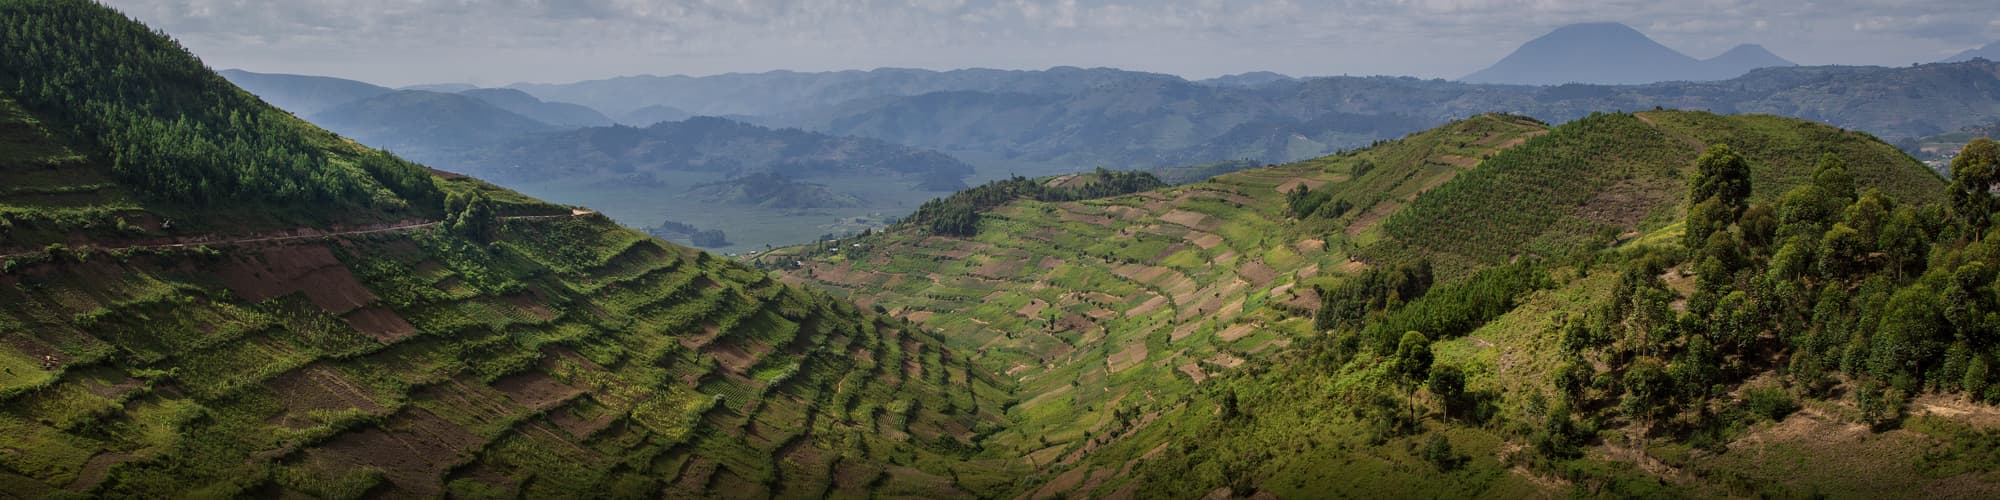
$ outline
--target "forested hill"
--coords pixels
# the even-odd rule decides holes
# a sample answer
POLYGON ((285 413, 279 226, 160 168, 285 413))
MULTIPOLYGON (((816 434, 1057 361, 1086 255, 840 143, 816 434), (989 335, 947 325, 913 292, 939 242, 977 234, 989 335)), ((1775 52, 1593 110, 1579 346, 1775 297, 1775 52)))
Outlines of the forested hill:
POLYGON ((0 0, 0 401, 0 491, 11 497, 452 497, 869 496, 956 497, 1011 488, 1013 462, 981 456, 975 437, 1005 423, 1001 385, 921 329, 709 255, 647 237, 584 209, 551 205, 468 178, 440 175, 305 124, 229 85, 175 43, 108 8, 86 1, 0 0))

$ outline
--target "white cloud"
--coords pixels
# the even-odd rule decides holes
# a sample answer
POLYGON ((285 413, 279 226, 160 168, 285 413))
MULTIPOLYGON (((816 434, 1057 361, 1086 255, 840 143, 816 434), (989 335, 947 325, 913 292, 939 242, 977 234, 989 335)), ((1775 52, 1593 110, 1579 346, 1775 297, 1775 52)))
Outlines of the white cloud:
POLYGON ((787 68, 808 70, 900 66, 924 67, 1106 65, 1202 76, 1261 69, 1307 74, 1408 74, 1453 77, 1475 70, 1529 39, 1562 24, 1591 21, 1624 21, 1689 54, 1704 57, 1738 43, 1760 43, 1799 61, 1903 64, 1947 48, 1981 44, 2000 36, 2000 16, 1985 0, 813 0, 106 0, 111 4, 177 36, 216 66, 351 76, 394 84, 469 79, 493 85, 518 80, 567 80, 637 73, 709 73, 787 68))

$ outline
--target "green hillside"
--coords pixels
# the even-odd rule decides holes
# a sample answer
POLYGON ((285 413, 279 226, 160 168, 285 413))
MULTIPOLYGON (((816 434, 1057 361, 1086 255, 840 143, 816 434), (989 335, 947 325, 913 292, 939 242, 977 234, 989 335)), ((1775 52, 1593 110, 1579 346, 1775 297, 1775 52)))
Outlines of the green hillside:
POLYGON ((929 333, 726 260, 652 239, 589 211, 544 203, 468 178, 441 175, 310 127, 228 85, 171 41, 94 2, 0 0, 0 6, 0 245, 0 464, 0 491, 18 497, 404 497, 957 496, 1009 488, 1014 465, 984 456, 971 442, 1005 423, 1000 385, 929 333))
MULTIPOLYGON (((1983 468, 1935 465, 1910 455, 1962 453, 1998 410, 1959 401, 1941 384, 1930 418, 1914 405, 1907 429, 1882 432, 1878 464, 1813 451, 1830 445, 1784 429, 1826 430, 1859 420, 1854 391, 1827 387, 1877 387, 1868 404, 1883 405, 1879 384, 1894 377, 1862 371, 1825 380, 1755 356, 1809 353, 1788 339, 1806 323, 1760 322, 1752 311, 1798 310, 1775 299, 1866 282, 1866 274, 1788 292, 1761 279, 1782 232, 1817 239, 1827 228, 1806 222, 1843 213, 1800 189, 1821 184, 1823 154, 1841 158, 1857 192, 1877 188, 1910 218, 1937 211, 1947 184, 1893 148, 1860 134, 1790 119, 1665 111, 1589 118, 1552 128, 1529 119, 1489 114, 1329 158, 1223 175, 1207 182, 1111 198, 1058 203, 1019 200, 985 211, 968 238, 916 227, 762 257, 791 281, 816 284, 937 330, 948 343, 1015 384, 1007 414, 1015 424, 982 442, 1026 457, 1034 496, 1395 496, 1720 495, 1837 493, 1848 477, 1810 472, 1822 466, 1900 487, 1955 488, 1962 494, 1996 487, 1983 468), (1748 193, 1719 234, 1732 236, 1689 252, 1682 244, 1689 186, 1712 175, 1695 167, 1715 143, 1741 154, 1748 193), (1630 366, 1659 366, 1679 378, 1706 345, 1730 355, 1703 384, 1640 392, 1630 366), (1562 374, 1592 363, 1598 370, 1580 375, 1590 398, 1561 397, 1562 374), (1635 288, 1655 291, 1644 320, 1626 319, 1635 288), (1742 463, 1781 451, 1792 469, 1742 463), (1627 405, 1636 395, 1665 397, 1663 406, 1627 405), (1731 260, 1722 269, 1699 258, 1715 251, 1731 260), (1572 362, 1563 345, 1575 345, 1589 363, 1572 362)), ((1840 321, 1874 328, 1876 307, 1865 301, 1840 321)), ((1872 243, 1856 251, 1922 256, 1919 247, 1883 248, 1872 243)), ((1902 403, 1924 390, 1923 379, 1904 379, 1902 403)), ((1950 246, 1940 228, 1911 235, 1950 246)), ((1801 247, 1784 259, 1825 259, 1801 247)))

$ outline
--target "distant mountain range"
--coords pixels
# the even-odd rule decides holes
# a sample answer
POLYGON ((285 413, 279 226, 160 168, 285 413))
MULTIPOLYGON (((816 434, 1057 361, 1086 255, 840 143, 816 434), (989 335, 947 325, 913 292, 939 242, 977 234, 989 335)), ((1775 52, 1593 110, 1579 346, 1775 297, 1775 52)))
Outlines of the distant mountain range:
MULTIPOLYGON (((828 73, 771 72, 712 76, 632 77, 548 86, 547 83, 468 92, 497 110, 529 118, 557 130, 603 121, 645 126, 700 114, 733 113, 732 119, 772 127, 861 137, 1052 172, 1094 167, 1148 168, 1241 159, 1257 163, 1279 163, 1362 146, 1460 118, 1495 111, 1563 122, 1602 111, 1666 108, 1753 112, 1806 118, 1873 133, 1892 140, 1929 136, 2000 118, 2000 72, 1993 63, 1928 64, 1913 67, 1778 66, 1712 82, 1671 81, 1643 85, 1493 85, 1393 77, 1293 77, 1257 72, 1192 82, 1178 77, 1112 69, 1053 68, 1043 71, 890 69, 828 73), (524 93, 582 116, 567 126, 523 106, 502 107, 491 103, 527 102, 524 93)), ((245 86, 281 106, 313 106, 339 95, 323 88, 353 88, 356 93, 379 92, 375 86, 333 86, 331 81, 265 78, 294 87, 245 86)), ((382 146, 429 136, 464 137, 496 134, 468 119, 465 136, 359 125, 338 119, 327 124, 382 146)), ((1759 50, 1742 48, 1709 60, 1739 67, 1783 63, 1759 50)), ((437 117, 407 117, 423 107, 380 107, 378 120, 407 128, 411 124, 447 121, 437 117)), ((1590 25, 1586 31, 1614 31, 1671 53, 1643 36, 1616 25, 1590 25)), ((501 119, 499 130, 524 130, 515 120, 501 119)))
POLYGON ((1895 140, 1956 130, 2000 115, 2000 63, 1968 62, 1893 68, 1836 66, 1762 68, 1735 79, 1709 82, 1672 82, 1624 86, 1577 84, 1554 86, 1493 85, 1393 77, 1331 77, 1277 80, 1250 87, 1209 85, 1181 80, 1134 79, 1070 94, 961 91, 855 101, 840 105, 750 119, 766 126, 803 128, 838 135, 855 135, 975 157, 987 156, 1054 165, 1148 168, 1235 159, 1279 163, 1359 147, 1460 118, 1490 112, 1509 112, 1559 124, 1598 112, 1661 108, 1706 110, 1721 113, 1763 113, 1817 120, 1895 140))
POLYGON ((488 101, 470 95, 413 90, 400 90, 342 104, 306 117, 309 121, 374 147, 388 149, 421 161, 438 161, 458 152, 529 134, 558 131, 562 128, 495 105, 488 101))
POLYGON ((1699 60, 1665 46, 1629 26, 1617 23, 1587 23, 1565 26, 1528 42, 1492 66, 1462 78, 1464 82, 1535 85, 1556 85, 1572 83, 1605 84, 1642 84, 1673 81, 1710 81, 1736 78, 1758 68, 1792 66, 1796 65, 1757 45, 1740 45, 1714 58, 1699 60))
POLYGON ((329 77, 299 75, 255 73, 236 69, 220 70, 219 74, 232 83, 258 96, 272 105, 300 116, 308 116, 340 105, 394 92, 393 89, 358 81, 329 77))
POLYGON ((587 128, 554 133, 521 136, 442 162, 454 168, 502 182, 541 182, 568 178, 619 177, 641 183, 683 172, 701 172, 736 178, 767 174, 783 179, 835 178, 845 176, 870 176, 911 179, 929 191, 950 191, 965 188, 963 180, 974 172, 970 165, 944 154, 865 138, 838 137, 795 129, 771 129, 715 117, 699 117, 677 122, 665 122, 642 128, 622 126, 587 128))
POLYGON ((1969 61, 1978 58, 1996 61, 2000 61, 2000 40, 1975 49, 1969 49, 1954 56, 1943 60, 1940 62, 1960 62, 1969 61))
POLYGON ((702 77, 645 75, 559 84, 522 83, 508 86, 550 100, 583 104, 615 116, 650 106, 667 106, 706 116, 767 115, 837 105, 858 100, 901 97, 951 91, 1001 92, 1031 94, 1073 94, 1094 88, 1139 80, 1182 81, 1178 76, 1103 68, 1059 67, 1041 71, 974 69, 943 71, 893 68, 815 73, 780 71, 761 73, 735 73, 702 77))

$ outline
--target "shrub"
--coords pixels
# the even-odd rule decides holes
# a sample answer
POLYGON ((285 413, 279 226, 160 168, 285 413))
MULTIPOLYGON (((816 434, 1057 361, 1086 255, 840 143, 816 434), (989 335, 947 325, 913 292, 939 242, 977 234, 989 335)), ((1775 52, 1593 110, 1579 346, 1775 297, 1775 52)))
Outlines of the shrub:
POLYGON ((1771 386, 1749 388, 1744 391, 1744 407, 1752 417, 1775 421, 1782 420, 1799 409, 1798 404, 1789 392, 1781 387, 1771 386))

